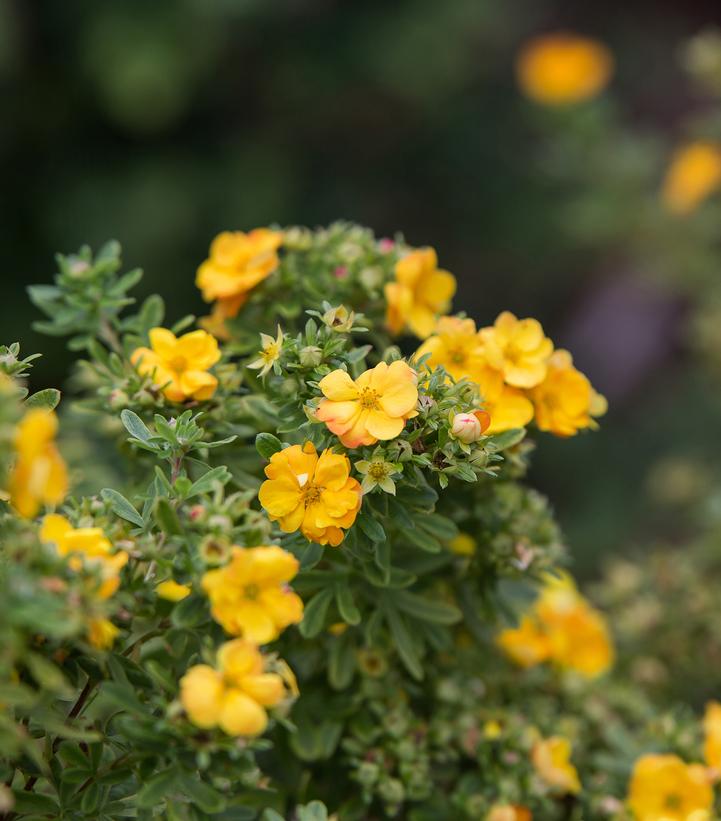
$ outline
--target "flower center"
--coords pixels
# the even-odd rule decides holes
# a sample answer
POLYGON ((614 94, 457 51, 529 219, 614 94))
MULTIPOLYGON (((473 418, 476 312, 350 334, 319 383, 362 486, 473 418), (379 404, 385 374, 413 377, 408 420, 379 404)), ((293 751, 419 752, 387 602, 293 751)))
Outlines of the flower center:
POLYGON ((671 792, 670 794, 666 795, 664 801, 664 805, 665 809, 672 810, 676 810, 680 809, 682 805, 682 801, 680 796, 671 792))
POLYGON ((268 345, 261 353, 261 357, 266 363, 273 362, 278 358, 279 354, 279 346, 274 342, 268 345))
POLYGON ((171 370, 178 372, 184 371, 187 366, 187 361, 185 357, 180 355, 178 355, 171 358, 169 362, 169 366, 171 370))
POLYGON ((247 585, 243 589, 243 594, 246 599, 255 600, 260 592, 258 585, 252 583, 247 585))
POLYGON ((378 395, 376 391, 368 387, 361 389, 358 401, 363 409, 369 410, 378 408, 378 395))
POLYGON ((465 364, 466 360, 466 356, 465 352, 461 349, 451 349, 449 352, 449 357, 451 362, 456 365, 461 365, 465 364))
POLYGON ((384 478, 388 475, 388 470, 385 464, 380 462, 376 462, 371 464, 369 468, 368 473, 372 478, 376 480, 380 480, 384 478))
POLYGON ((303 498, 305 507, 307 507, 319 501, 322 490, 322 488, 314 484, 309 484, 304 490, 303 498))

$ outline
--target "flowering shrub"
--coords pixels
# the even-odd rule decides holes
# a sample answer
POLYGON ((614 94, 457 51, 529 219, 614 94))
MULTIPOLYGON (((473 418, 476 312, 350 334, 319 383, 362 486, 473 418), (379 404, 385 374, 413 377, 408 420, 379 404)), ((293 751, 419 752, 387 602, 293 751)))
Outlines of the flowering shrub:
POLYGON ((383 818, 555 819, 584 818, 710 818, 721 743, 716 706, 702 720, 687 713, 662 720, 624 680, 609 677, 615 648, 607 623, 562 570, 566 553, 544 498, 523 483, 532 447, 525 428, 569 436, 594 427, 606 404, 537 322, 505 312, 486 328, 447 312, 456 283, 430 249, 413 249, 349 224, 313 231, 297 228, 220 234, 196 279, 211 312, 194 331, 192 316, 165 327, 163 300, 152 295, 135 310, 130 292, 141 273, 121 274, 118 246, 60 258, 55 284, 34 287, 30 298, 48 317, 37 326, 83 354, 76 375, 78 414, 108 437, 97 462, 123 460, 118 484, 85 496, 67 494, 83 464, 66 464, 56 442, 58 390, 28 395, 23 383, 30 363, 15 345, 0 351, 3 564, 0 579, 0 803, 13 818, 326 819, 383 818), (396 337, 407 329, 424 341, 396 337))

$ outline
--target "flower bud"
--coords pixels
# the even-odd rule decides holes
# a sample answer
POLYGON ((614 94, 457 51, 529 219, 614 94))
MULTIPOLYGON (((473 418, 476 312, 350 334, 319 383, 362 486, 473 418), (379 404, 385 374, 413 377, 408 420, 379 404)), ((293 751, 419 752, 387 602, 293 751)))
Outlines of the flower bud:
POLYGON ((455 438, 466 444, 470 444, 477 441, 482 434, 482 426, 480 420, 472 413, 456 413, 452 420, 451 433, 455 438))
POLYGON ((322 350, 317 346, 304 346, 299 353, 299 363, 305 367, 317 367, 321 362, 323 357, 322 350))
POLYGON ((341 333, 346 333, 352 330, 355 319, 355 312, 349 311, 343 304, 329 309, 322 315, 322 322, 332 330, 341 333))

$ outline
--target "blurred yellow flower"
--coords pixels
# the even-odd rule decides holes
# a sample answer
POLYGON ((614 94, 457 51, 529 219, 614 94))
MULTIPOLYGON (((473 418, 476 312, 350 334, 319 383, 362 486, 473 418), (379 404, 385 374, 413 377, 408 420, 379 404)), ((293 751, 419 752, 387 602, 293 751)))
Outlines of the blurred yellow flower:
POLYGON ((704 758, 708 767, 714 770, 714 778, 721 778, 721 703, 714 701, 710 701, 706 706, 703 722, 704 738, 704 758))
POLYGON ((495 804, 490 810, 486 817, 485 821, 532 821, 532 815, 530 810, 520 805, 502 804, 495 804))
POLYGON ((259 376, 264 377, 272 368, 274 364, 280 358, 284 335, 279 325, 276 338, 264 333, 260 334, 262 348, 257 359, 250 363, 247 367, 259 370, 259 376))
POLYGON ((151 348, 141 347, 135 350, 131 356, 131 361, 141 375, 151 375, 157 388, 162 388, 166 397, 172 402, 182 402, 188 399, 205 400, 212 397, 218 385, 217 378, 207 370, 218 362, 221 356, 216 339, 204 330, 197 330, 177 337, 168 329, 157 327, 150 330, 149 335, 151 348))
POLYGON ((516 64, 517 79, 522 92, 534 101, 545 105, 558 106, 573 104, 595 97, 606 87, 613 73, 614 63, 612 55, 608 48, 598 41, 570 33, 555 33, 537 37, 525 44, 519 53, 516 64))
POLYGON ((240 736, 254 736, 263 732, 269 723, 266 708, 276 706, 289 695, 282 676, 278 673, 266 671, 266 661, 255 645, 242 639, 235 639, 220 646, 217 655, 218 670, 204 664, 193 666, 180 681, 181 703, 189 718, 197 726, 207 729, 219 726, 227 735, 240 736))
POLYGON ((674 214, 683 215, 693 212, 698 206, 721 186, 721 143, 697 141, 679 148, 672 157, 662 188, 661 197, 666 208, 674 214))
POLYGON ((549 659, 550 653, 550 644, 546 634, 534 618, 524 614, 517 628, 508 628, 501 631, 496 640, 500 648, 518 665, 525 668, 531 667, 549 659))
POLYGON ((630 782, 627 802, 636 821, 709 821, 712 817, 713 793, 706 770, 701 764, 685 764, 678 756, 670 754, 646 754, 636 761, 630 782))
POLYGON ((407 420, 417 416, 418 393, 416 372, 404 361, 398 359, 389 365, 383 362, 366 371, 355 380, 345 371, 338 369, 325 376, 318 384, 325 398, 320 403, 315 414, 316 419, 325 423, 331 432, 338 435, 342 444, 349 448, 375 444, 380 440, 394 439, 401 433, 407 420))
POLYGON ((190 586, 178 583, 171 578, 156 585, 155 590, 157 596, 163 599, 173 602, 179 602, 186 598, 191 592, 190 586))
POLYGON ((196 282, 206 302, 218 301, 221 306, 219 316, 226 318, 234 317, 247 299, 251 290, 278 268, 279 260, 277 252, 283 241, 283 234, 266 228, 258 228, 248 232, 222 232, 211 242, 209 258, 198 267, 196 282))
POLYGON ((88 640, 94 648, 104 650, 111 647, 120 631, 111 621, 105 618, 94 618, 89 621, 88 628, 88 640))
POLYGON ((20 515, 29 518, 35 516, 43 504, 56 505, 64 500, 68 487, 67 468, 54 442, 58 426, 57 417, 52 411, 33 409, 28 411, 19 423, 15 432, 14 443, 16 460, 10 472, 8 489, 11 502, 20 515))
POLYGON ((311 441, 302 446, 295 445, 274 453, 264 471, 268 479, 260 486, 259 499, 271 519, 278 522, 283 532, 293 532, 299 529, 308 540, 338 546, 344 538, 344 530, 352 525, 360 508, 362 499, 361 487, 357 480, 350 477, 350 463, 347 457, 325 450, 319 457, 311 441))
POLYGON ((474 555, 477 547, 476 541, 469 533, 460 532, 448 542, 448 546, 451 551, 457 555, 470 556, 474 555))
POLYGON ((566 794, 576 794, 582 789, 577 770, 571 762, 571 745, 568 739, 562 736, 554 736, 536 742, 533 747, 531 757, 534 768, 543 781, 554 790, 566 794))
POLYGON ((554 352, 549 360, 546 378, 528 392, 534 405, 536 425, 540 430, 550 432, 558 436, 574 436, 580 429, 597 427, 593 417, 603 415, 607 409, 606 399, 594 390, 586 376, 574 367, 571 354, 567 350, 559 349, 554 352))
POLYGON ((479 334, 483 344, 484 354, 488 364, 503 375, 504 381, 508 386, 527 389, 536 386, 546 377, 548 362, 553 351, 553 343, 544 334, 542 326, 537 320, 530 318, 519 320, 512 312, 504 311, 497 318, 493 326, 482 328, 479 334))
POLYGON ((291 554, 277 546, 259 546, 247 548, 233 547, 231 561, 225 567, 208 571, 202 577, 202 587, 210 599, 212 616, 228 633, 240 636, 258 644, 264 644, 277 638, 281 631, 290 625, 301 621, 303 613, 303 604, 298 595, 288 588, 287 583, 298 573, 299 561, 291 554))
POLYGON ((513 429, 525 427, 533 418, 534 409, 531 402, 522 390, 504 384, 501 373, 488 368, 486 372, 486 378, 480 383, 480 387, 485 409, 490 418, 490 423, 486 431, 489 435, 513 429))
POLYGON ((397 335, 407 329, 420 338, 425 338, 432 333, 438 315, 445 313, 456 290, 456 281, 453 275, 447 271, 438 268, 437 256, 434 249, 428 247, 411 251, 395 264, 395 281, 385 284, 385 295, 387 303, 386 322, 391 333, 397 335))

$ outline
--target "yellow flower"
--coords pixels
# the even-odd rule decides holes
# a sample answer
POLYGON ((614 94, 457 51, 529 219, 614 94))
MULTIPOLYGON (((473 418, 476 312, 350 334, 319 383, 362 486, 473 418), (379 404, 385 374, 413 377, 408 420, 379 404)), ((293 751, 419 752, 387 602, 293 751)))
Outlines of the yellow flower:
POLYGON ((608 407, 605 398, 593 389, 589 380, 573 366, 572 356, 568 351, 560 349, 554 352, 549 361, 546 378, 538 385, 530 390, 529 395, 535 406, 535 421, 540 430, 553 433, 558 436, 574 436, 580 429, 597 427, 593 417, 603 415, 608 407))
POLYGON ((64 516, 51 514, 44 517, 39 536, 42 542, 54 544, 59 555, 69 559, 68 564, 72 570, 79 572, 85 567, 97 572, 100 580, 98 588, 93 592, 98 599, 105 600, 116 592, 120 583, 120 571, 130 558, 125 551, 112 552, 112 545, 100 528, 74 528, 64 516))
POLYGON ((173 602, 179 602, 186 598, 191 592, 190 586, 178 583, 171 578, 156 585, 155 590, 157 596, 163 599, 173 602))
POLYGON ((555 736, 535 742, 533 747, 531 757, 534 768, 543 781, 557 792, 575 794, 580 791, 581 785, 577 770, 571 762, 571 745, 568 739, 562 736, 555 736))
POLYGON ((557 33, 537 37, 526 44, 518 55, 516 66, 518 82, 523 92, 534 101, 545 105, 560 106, 580 102, 594 97, 606 87, 613 72, 614 62, 611 53, 603 44, 591 39, 568 33, 557 33))
POLYGON ((457 555, 468 556, 474 555, 477 547, 477 544, 475 540, 469 533, 459 532, 456 536, 449 541, 448 546, 451 551, 457 555))
POLYGON ((136 349, 130 359, 141 375, 151 375, 156 386, 163 389, 165 396, 172 402, 182 402, 188 399, 205 400, 212 397, 218 385, 217 378, 207 371, 219 361, 221 355, 215 338, 201 329, 177 337, 168 329, 157 327, 150 330, 149 335, 151 349, 144 347, 136 349))
POLYGON ((534 666, 548 659, 550 650, 548 638, 545 633, 532 617, 525 615, 517 628, 509 628, 501 631, 496 640, 500 648, 518 665, 525 668, 534 666))
POLYGON ((277 336, 274 340, 270 335, 263 333, 260 334, 261 338, 262 350, 258 352, 260 356, 247 366, 250 368, 260 370, 259 376, 263 377, 270 371, 276 361, 280 358, 284 335, 279 325, 277 328, 277 336))
POLYGON ((338 436, 344 446, 354 448, 396 438, 402 431, 407 420, 417 416, 418 393, 416 372, 403 361, 397 360, 389 365, 383 362, 363 373, 354 381, 347 372, 339 369, 330 373, 320 381, 319 386, 325 398, 321 401, 315 415, 318 420, 326 423, 329 430, 338 436))
POLYGON ((530 810, 520 805, 503 804, 495 804, 490 810, 486 817, 486 821, 532 821, 532 816, 530 810))
POLYGON ((251 290, 278 268, 279 260, 277 252, 283 240, 283 234, 266 228, 259 228, 248 232, 222 232, 211 242, 209 258, 202 263, 197 271, 196 284, 201 290, 203 298, 206 302, 218 301, 222 306, 221 310, 223 318, 234 317, 247 299, 251 290))
POLYGON ((299 566, 297 559, 291 554, 277 546, 260 546, 248 548, 233 547, 230 563, 222 568, 207 571, 202 578, 202 587, 210 599, 212 616, 229 634, 241 636, 258 644, 264 644, 277 638, 281 631, 291 624, 300 623, 303 613, 303 602, 286 584, 297 574, 299 566))
POLYGON ((712 816, 713 793, 705 768, 699 764, 685 764, 678 756, 669 754, 646 754, 636 761, 629 786, 628 805, 637 821, 708 821, 712 816))
POLYGON ((88 640, 93 647, 104 650, 111 647, 120 631, 111 621, 105 618, 94 618, 89 621, 88 628, 88 640))
POLYGON ((490 435, 513 429, 525 427, 533 418, 534 411, 532 403, 521 390, 504 384, 502 378, 497 379, 493 376, 490 380, 480 385, 485 408, 490 418, 490 423, 485 433, 490 435))
POLYGON ((721 704, 715 701, 712 701, 707 704, 703 721, 704 739, 704 758, 707 765, 715 771, 714 775, 721 778, 721 704))
POLYGON ((266 708, 276 706, 288 696, 283 677, 278 673, 266 671, 266 661, 255 645, 242 639, 236 639, 221 646, 217 653, 218 670, 208 665, 196 665, 187 672, 180 682, 181 689, 180 700, 191 721, 197 726, 208 729, 218 726, 228 735, 239 736, 254 736, 263 732, 269 723, 266 708))
POLYGON ((10 473, 8 490, 11 502, 19 514, 29 519, 36 515, 42 504, 57 505, 64 499, 68 488, 67 469, 54 441, 58 426, 57 417, 53 412, 39 409, 29 410, 16 428, 14 442, 16 461, 10 473))
POLYGON ((553 350, 553 343, 544 334, 542 326, 537 320, 529 318, 520 320, 511 312, 505 310, 497 318, 493 326, 481 329, 479 335, 483 343, 486 361, 494 369, 501 372, 505 383, 510 386, 527 389, 539 384, 546 377, 548 362, 553 350))
POLYGON ((260 486, 259 499, 271 519, 278 522, 283 532, 293 532, 299 529, 308 540, 338 546, 344 538, 344 529, 351 527, 361 506, 362 496, 360 485, 356 479, 350 477, 350 463, 347 457, 325 450, 319 457, 312 443, 307 441, 302 448, 296 444, 274 454, 264 471, 268 479, 260 486))
POLYGON ((395 281, 385 284, 385 295, 387 302, 386 322, 391 333, 399 334, 406 328, 420 338, 425 338, 432 333, 437 316, 447 311, 456 289, 456 281, 452 274, 437 267, 437 254, 432 248, 422 248, 410 252, 395 264, 395 281))
POLYGON ((675 214, 682 215, 692 213, 698 206, 721 186, 721 145, 717 143, 698 141, 689 144, 678 149, 673 156, 664 181, 661 194, 662 200, 667 209, 675 214))

